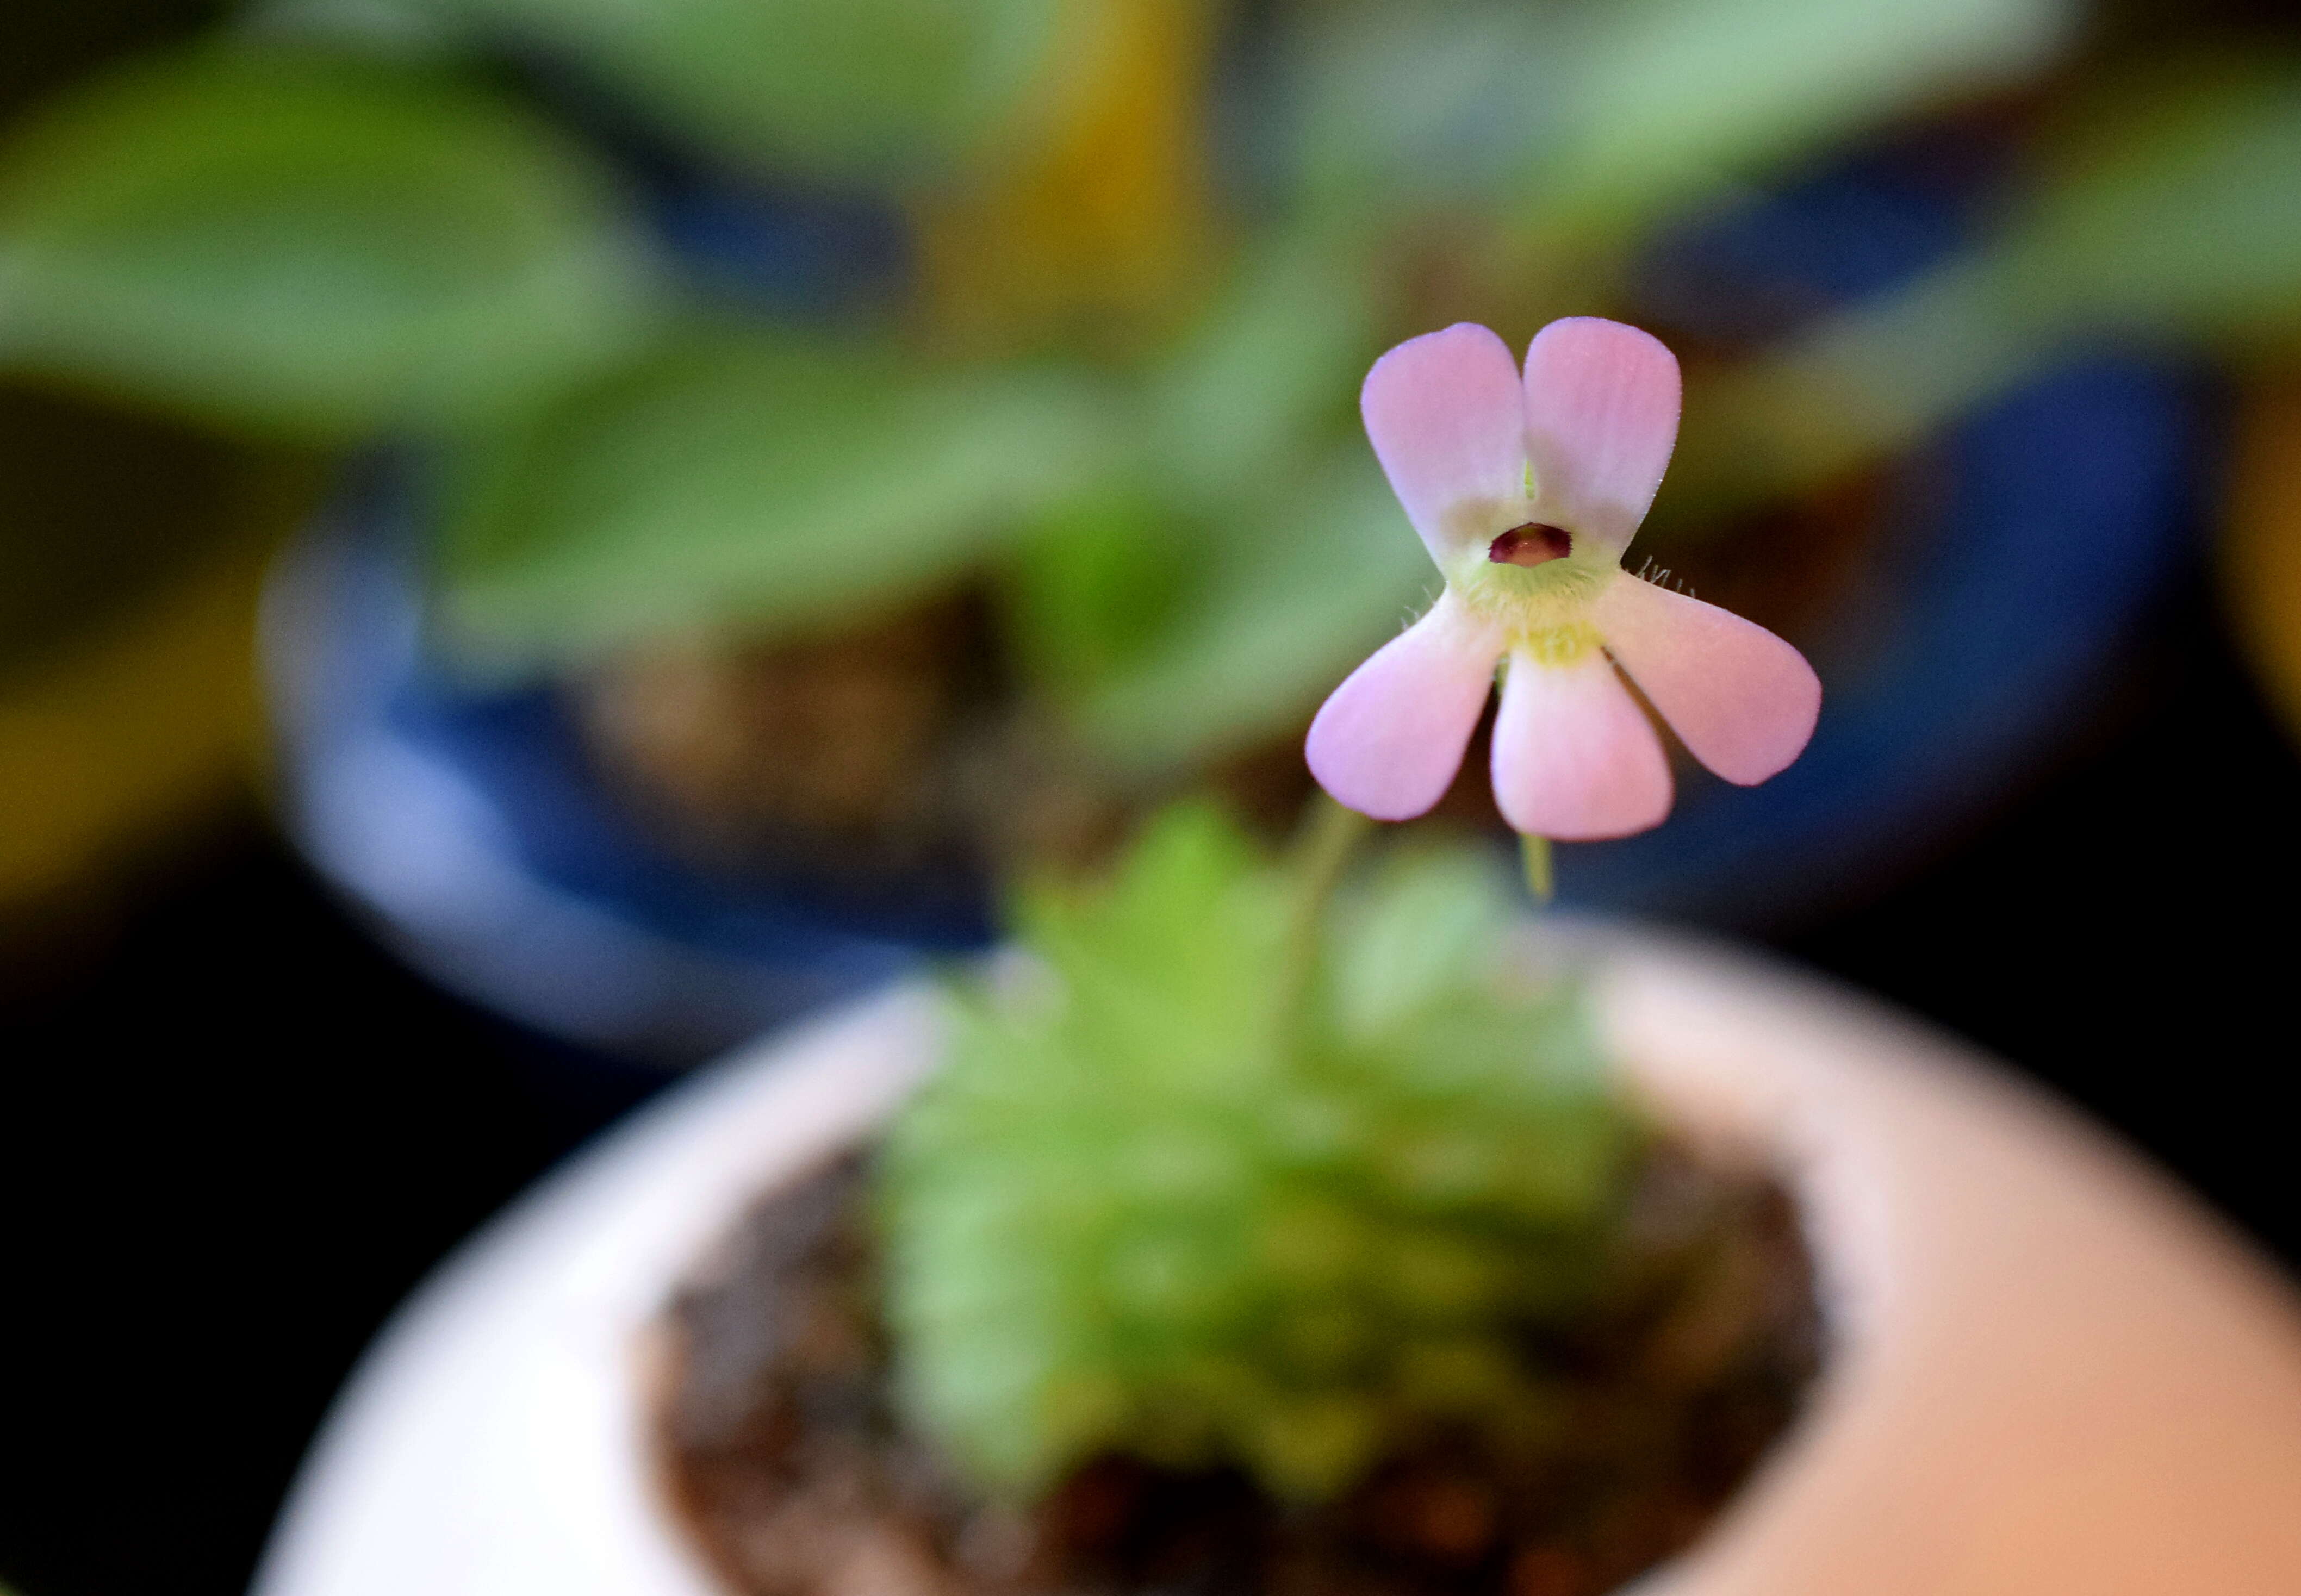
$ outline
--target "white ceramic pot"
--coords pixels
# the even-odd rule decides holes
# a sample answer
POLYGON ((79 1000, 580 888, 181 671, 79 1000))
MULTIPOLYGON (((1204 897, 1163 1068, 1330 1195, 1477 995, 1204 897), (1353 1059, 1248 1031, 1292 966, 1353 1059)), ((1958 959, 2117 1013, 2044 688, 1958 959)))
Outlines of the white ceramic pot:
MULTIPOLYGON (((2301 1588, 2301 1298, 2188 1199, 2098 1132, 1956 1047, 1845 992, 1721 950, 1610 931, 1582 940, 1617 1057, 1658 1111, 1699 1141, 1764 1157, 1785 1174, 1804 1212, 1831 1337, 1826 1367, 1806 1412, 1696 1548, 1639 1583, 1639 1596, 2290 1596, 2301 1588)), ((637 1354, 643 1329, 678 1279, 757 1194, 878 1121, 936 1054, 933 1001, 913 988, 749 1050, 689 1084, 541 1186, 466 1247, 403 1309, 353 1379, 294 1491, 255 1587, 256 1596, 715 1596, 716 1587, 660 1510, 647 1465, 637 1354)))

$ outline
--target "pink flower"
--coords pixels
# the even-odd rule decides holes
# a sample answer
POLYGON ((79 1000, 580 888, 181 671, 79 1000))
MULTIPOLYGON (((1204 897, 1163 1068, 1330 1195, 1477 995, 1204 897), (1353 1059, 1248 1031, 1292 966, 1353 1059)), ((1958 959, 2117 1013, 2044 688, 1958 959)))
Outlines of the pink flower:
POLYGON ((1375 363, 1360 401, 1368 432, 1390 482, 1446 581, 1431 611, 1359 667, 1327 699, 1309 731, 1306 753, 1313 774, 1340 803, 1380 820, 1405 820, 1427 811, 1452 784, 1501 662, 1507 661, 1493 745, 1493 781, 1502 814, 1521 833, 1566 840, 1623 836, 1658 825, 1670 808, 1673 784, 1659 737, 1615 668, 1627 674, 1702 764, 1733 782, 1754 785, 1786 767, 1806 746, 1820 711, 1820 684, 1798 651, 1752 622, 1624 572, 1620 560, 1650 505, 1677 439, 1681 383, 1675 357, 1647 332, 1596 317, 1554 321, 1533 339, 1521 377, 1504 343, 1486 328, 1466 322, 1405 342, 1375 363))

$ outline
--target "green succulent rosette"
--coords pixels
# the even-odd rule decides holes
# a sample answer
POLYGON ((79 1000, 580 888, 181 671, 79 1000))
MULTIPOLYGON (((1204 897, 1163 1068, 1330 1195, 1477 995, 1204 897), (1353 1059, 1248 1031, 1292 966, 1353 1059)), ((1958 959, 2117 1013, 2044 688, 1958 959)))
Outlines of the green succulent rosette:
POLYGON ((1347 1488, 1389 1450, 1444 1425, 1504 1456, 1539 1450, 1561 1419, 1558 1394, 1528 1348, 1598 1291, 1641 1141, 1573 987, 1511 978, 1510 901, 1494 860, 1467 849, 1401 852, 1330 902, 1318 855, 1274 866, 1213 810, 1185 807, 1152 827, 1112 880, 1090 891, 1041 889, 1021 906, 1027 962, 954 987, 949 1061, 891 1132, 880 1170, 890 1317, 907 1411, 984 1484, 1024 1495, 1097 1454, 1117 1450, 1177 1468, 1240 1466, 1281 1497, 1315 1499, 1347 1488))

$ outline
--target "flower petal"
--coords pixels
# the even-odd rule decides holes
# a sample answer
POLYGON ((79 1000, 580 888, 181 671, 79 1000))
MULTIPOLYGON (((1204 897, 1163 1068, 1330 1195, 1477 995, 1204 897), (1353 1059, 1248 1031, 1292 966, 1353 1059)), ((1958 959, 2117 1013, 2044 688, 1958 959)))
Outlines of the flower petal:
POLYGON ((1546 664, 1527 651, 1515 651, 1504 683, 1492 753, 1495 796, 1505 819, 1520 832, 1566 840, 1585 840, 1628 835, 1658 825, 1671 807, 1672 786, 1667 761, 1653 727, 1602 651, 1593 648, 1569 664, 1546 664))
POLYGON ((1443 570, 1471 542, 1484 542, 1523 519, 1493 508, 1524 505, 1527 454, 1523 403, 1515 361, 1500 338, 1485 327, 1465 322, 1402 343, 1376 360, 1362 388, 1361 410, 1372 447, 1410 519, 1443 570))
POLYGON ((1658 339, 1638 329, 1599 318, 1579 317, 1552 322, 1537 334, 1528 350, 1523 375, 1528 450, 1535 478, 1535 519, 1602 542, 1618 555, 1626 548, 1651 505, 1674 447, 1679 421, 1681 380, 1677 360, 1658 339))
POLYGON ((1424 618, 1368 659, 1330 695, 1312 723, 1306 743, 1306 760, 1315 778, 1339 803, 1379 820, 1403 820, 1420 815, 1435 804, 1452 782, 1488 696, 1502 644, 1498 632, 1473 618, 1449 590, 1424 618))
POLYGON ((1821 695, 1820 681, 1797 649, 1766 630, 1721 608, 1624 573, 1610 583, 1594 602, 1591 616, 1610 651, 1702 765, 1731 781, 1746 786, 1762 781, 1786 767, 1801 754, 1816 726, 1821 695))

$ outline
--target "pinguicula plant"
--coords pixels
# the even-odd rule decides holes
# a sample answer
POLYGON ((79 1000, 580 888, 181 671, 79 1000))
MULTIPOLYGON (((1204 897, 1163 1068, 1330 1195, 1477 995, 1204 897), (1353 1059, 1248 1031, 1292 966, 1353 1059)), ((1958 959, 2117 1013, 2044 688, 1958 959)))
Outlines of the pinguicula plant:
POLYGON ((1451 849, 1398 855, 1356 890, 1329 902, 1337 823, 1285 864, 1268 864, 1214 810, 1191 806, 1165 815, 1105 887, 1026 893, 1020 935, 1037 963, 1017 977, 960 989, 948 1064, 894 1128, 883 1165, 890 1313, 909 1411, 983 1482, 1021 1494, 1108 1450, 1178 1468, 1240 1465, 1284 1498, 1322 1497, 1350 1484, 1418 1426, 1453 1422, 1506 1458, 1540 1445, 1559 1418, 1555 1387, 1515 1350, 1530 1326, 1572 1320, 1603 1281, 1607 1237, 1620 1220, 1639 1129, 1607 1079, 1583 1006, 1569 989, 1514 986, 1502 963, 1510 907, 1486 859, 1451 849))
POLYGON ((1757 626, 1623 572, 1619 562, 1661 479, 1678 420, 1677 363, 1655 338, 1608 321, 1557 322, 1535 338, 1523 376, 1494 333, 1465 325, 1410 341, 1381 359, 1364 388, 1373 446, 1448 584, 1435 607, 1336 691, 1309 734, 1311 766, 1348 808, 1323 806, 1288 860, 1270 864, 1210 808, 1169 811, 1101 886, 1039 885, 1017 911, 1025 962, 993 979, 959 983, 948 1063, 894 1126, 880 1165, 887 1311, 907 1411, 980 1483, 1025 1496, 1109 1452, 1176 1470, 1242 1469, 1278 1500, 1326 1500, 1435 1434, 1502 1473, 1543 1456, 1572 1408, 1566 1375, 1541 1355, 1621 1286, 1624 1233, 1650 1132, 1610 1072, 1577 982, 1537 976, 1510 935, 1514 907, 1489 859, 1465 850, 1397 850, 1357 876, 1343 868, 1368 815, 1403 819, 1429 808, 1453 778, 1501 658, 1508 661, 1494 767, 1502 811, 1532 840, 1614 836, 1659 823, 1671 790, 1658 739, 1616 670, 1624 665, 1703 760, 1734 781, 1759 781, 1793 760, 1814 727, 1820 686, 1798 654, 1757 626))

